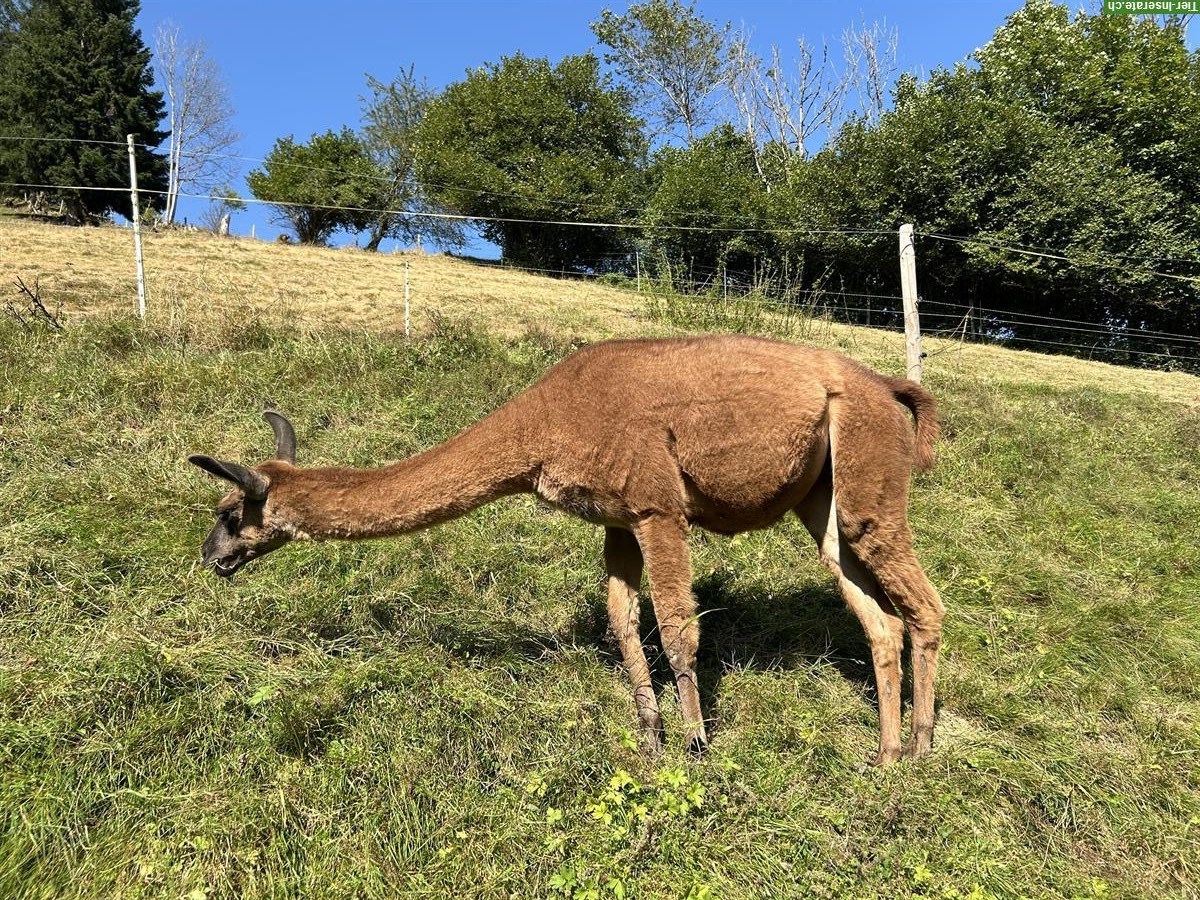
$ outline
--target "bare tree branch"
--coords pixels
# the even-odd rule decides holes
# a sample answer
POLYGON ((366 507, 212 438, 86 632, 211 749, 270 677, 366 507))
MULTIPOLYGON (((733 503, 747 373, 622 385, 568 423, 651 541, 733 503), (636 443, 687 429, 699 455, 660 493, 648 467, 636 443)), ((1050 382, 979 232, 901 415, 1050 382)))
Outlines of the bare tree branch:
POLYGON ((159 80, 167 97, 170 133, 168 152, 169 169, 168 190, 164 219, 168 225, 174 222, 179 193, 185 188, 208 189, 218 182, 233 179, 236 170, 226 155, 241 138, 232 126, 233 108, 216 63, 209 57, 203 41, 187 42, 182 39, 179 27, 167 21, 157 28, 155 43, 156 66, 159 80))
POLYGON ((41 296, 40 278, 35 275, 32 288, 26 285, 22 278, 18 276, 14 283, 17 288, 17 296, 24 298, 24 302, 20 307, 11 299, 5 300, 5 312, 22 326, 26 331, 32 331, 35 324, 39 323, 51 326, 55 331, 63 331, 61 302, 52 313, 47 307, 41 296))
POLYGON ((897 69, 898 45, 898 30, 878 21, 868 24, 864 21, 843 32, 843 48, 847 64, 847 78, 858 95, 860 112, 873 125, 887 108, 889 86, 897 69))

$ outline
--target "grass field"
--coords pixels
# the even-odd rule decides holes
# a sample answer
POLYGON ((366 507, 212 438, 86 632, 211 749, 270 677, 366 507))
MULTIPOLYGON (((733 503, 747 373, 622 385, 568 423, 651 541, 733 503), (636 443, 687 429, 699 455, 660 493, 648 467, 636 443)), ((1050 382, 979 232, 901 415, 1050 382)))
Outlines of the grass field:
MULTIPOLYGON (((528 384, 578 339, 702 326, 774 329, 837 347, 894 374, 901 358, 895 335, 758 315, 651 316, 637 295, 430 259, 446 276, 413 342, 330 288, 356 278, 386 296, 396 258, 255 244, 243 248, 262 268, 237 294, 230 263, 244 253, 200 236, 164 235, 156 252, 184 300, 146 325, 108 314, 131 295, 102 272, 123 232, 0 224, 0 279, 51 273, 56 261, 95 281, 64 334, 0 321, 0 897, 942 897, 1194 897, 1200 895, 1200 493, 1195 474, 1200 418, 1198 379, 935 341, 926 380, 942 401, 946 434, 937 468, 916 481, 911 511, 920 555, 949 607, 935 750, 928 760, 877 771, 865 765, 877 741, 867 648, 797 522, 731 540, 696 534, 693 545, 702 619, 701 676, 717 722, 710 753, 696 761, 683 754, 668 667, 656 662, 669 740, 660 758, 636 749, 632 700, 604 627, 600 531, 518 497, 437 529, 386 542, 292 546, 224 584, 198 568, 198 551, 221 488, 183 461, 194 450, 249 462, 268 456, 272 437, 257 413, 269 400, 297 423, 302 464, 375 465, 446 438, 528 384), (291 277, 292 306, 245 301, 291 277)), ((43 278, 48 299, 65 283, 43 278)))

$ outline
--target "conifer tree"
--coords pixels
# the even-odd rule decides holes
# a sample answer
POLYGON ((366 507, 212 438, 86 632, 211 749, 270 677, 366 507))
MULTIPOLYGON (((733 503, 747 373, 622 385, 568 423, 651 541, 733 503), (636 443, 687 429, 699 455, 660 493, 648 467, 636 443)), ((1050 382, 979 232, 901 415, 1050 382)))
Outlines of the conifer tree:
MULTIPOLYGON (((76 222, 94 221, 113 211, 129 216, 129 194, 104 188, 127 188, 129 180, 126 134, 133 133, 140 145, 157 146, 167 135, 157 129, 165 111, 161 92, 152 90, 151 54, 134 24, 140 3, 136 0, 26 0, 5 3, 5 15, 0 16, 0 134, 9 139, 0 141, 0 182, 28 185, 64 185, 69 187, 27 188, 0 185, 0 192, 13 196, 40 193, 55 203, 61 201, 68 218, 76 222)), ((139 185, 146 192, 142 205, 159 208, 167 179, 166 159, 143 148, 137 150, 139 185)))

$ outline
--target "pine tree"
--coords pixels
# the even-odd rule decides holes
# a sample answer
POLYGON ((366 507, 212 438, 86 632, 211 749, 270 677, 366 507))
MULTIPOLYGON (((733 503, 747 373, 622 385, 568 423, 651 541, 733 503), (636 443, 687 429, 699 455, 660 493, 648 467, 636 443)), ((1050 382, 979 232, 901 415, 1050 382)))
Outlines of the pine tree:
MULTIPOLYGON (((133 133, 140 145, 158 146, 167 135, 157 128, 164 115, 163 94, 152 90, 151 54, 134 25, 140 0, 28 0, 5 4, 8 15, 0 17, 0 173, 0 182, 28 185, 69 185, 65 188, 28 188, 0 185, 0 191, 11 196, 40 192, 56 203, 61 200, 69 219, 78 222, 92 221, 114 211, 129 217, 129 194, 100 188, 126 188, 129 180, 126 134, 133 133)), ((147 192, 144 204, 159 208, 167 180, 166 158, 139 147, 137 161, 140 186, 147 192)))

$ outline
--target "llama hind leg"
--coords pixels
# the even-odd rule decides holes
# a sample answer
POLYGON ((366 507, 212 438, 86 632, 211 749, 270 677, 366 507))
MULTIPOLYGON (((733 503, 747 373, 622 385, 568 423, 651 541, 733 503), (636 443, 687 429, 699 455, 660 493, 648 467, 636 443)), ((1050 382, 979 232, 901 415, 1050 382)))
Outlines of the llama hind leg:
POLYGON ((839 481, 836 486, 839 522, 843 541, 876 581, 886 597, 900 614, 909 633, 913 674, 913 707, 912 738, 903 750, 906 757, 925 756, 931 750, 935 711, 934 689, 945 609, 937 591, 929 581, 914 552, 906 507, 907 491, 867 492, 852 483, 843 484, 839 481))
POLYGON ((643 568, 642 553, 633 534, 623 529, 610 527, 606 529, 604 550, 608 581, 608 611, 610 628, 621 650, 630 681, 645 743, 650 750, 657 751, 661 745, 662 722, 639 630, 639 613, 638 596, 643 568))
POLYGON ((901 670, 900 661, 903 645, 904 624, 877 581, 846 544, 839 530, 830 480, 826 475, 796 511, 817 543, 822 561, 834 574, 845 603, 863 627, 871 652, 875 678, 879 713, 880 739, 875 765, 888 765, 901 757, 901 670))
POLYGON ((903 615, 910 634, 913 681, 913 713, 911 738, 902 751, 905 757, 918 758, 928 754, 932 747, 935 713, 935 685, 945 609, 937 591, 929 581, 912 550, 911 539, 905 529, 885 552, 876 551, 869 556, 868 566, 903 615))

